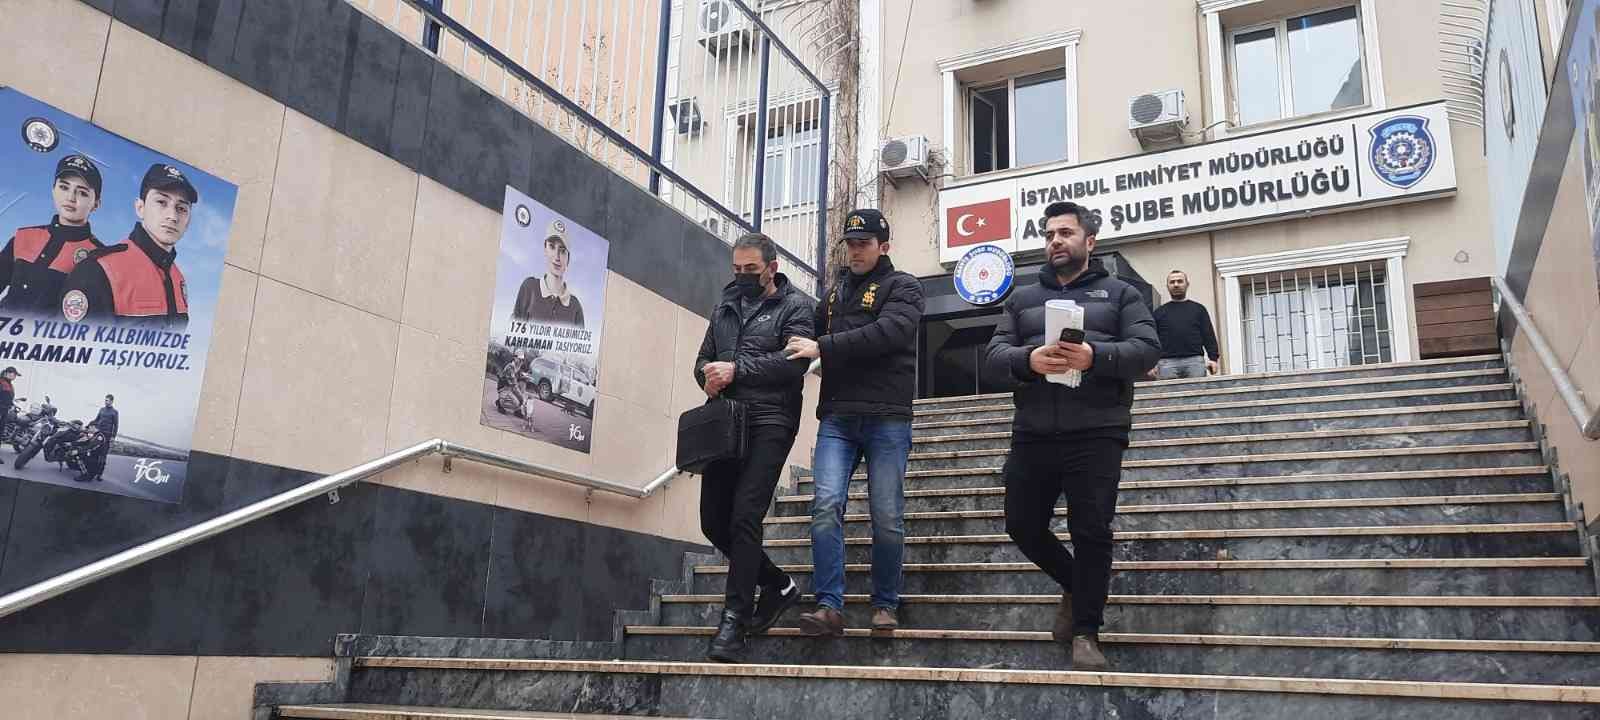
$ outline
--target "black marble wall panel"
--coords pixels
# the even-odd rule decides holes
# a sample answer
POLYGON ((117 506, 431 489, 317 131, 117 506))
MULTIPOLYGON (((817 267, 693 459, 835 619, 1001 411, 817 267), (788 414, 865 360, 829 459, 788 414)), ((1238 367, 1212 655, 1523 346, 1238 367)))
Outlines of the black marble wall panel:
POLYGON ((401 49, 387 152, 389 156, 414 170, 420 168, 435 59, 423 50, 406 42, 401 49))
POLYGON ((481 637, 494 508, 427 494, 401 491, 383 493, 371 542, 372 576, 367 585, 361 632, 371 634, 481 637))
POLYGON ((348 97, 355 64, 358 31, 361 24, 371 21, 344 0, 302 0, 290 70, 286 105, 331 128, 341 129, 344 100, 348 97))
MULTIPOLYGON (((647 609, 652 579, 680 579, 684 553, 704 551, 699 546, 628 531, 371 484, 358 484, 340 490, 338 502, 317 498, 0 620, 0 652, 86 652, 320 656, 329 654, 337 633, 611 641, 613 609, 647 609)), ((197 452, 184 503, 177 506, 5 478, 0 485, 0 592, 9 591, 318 478, 316 474, 197 452)))
POLYGON ((421 172, 462 194, 498 212, 502 209, 506 184, 521 188, 529 187, 529 172, 533 150, 533 136, 525 129, 532 124, 499 99, 442 64, 435 64, 422 155, 421 172))
POLYGON ((207 58, 208 63, 258 91, 288 105, 293 105, 289 91, 299 58, 294 57, 302 3, 295 0, 244 0, 231 53, 227 57, 212 56, 207 58))
POLYGON ((148 35, 159 36, 162 30, 163 18, 168 0, 116 0, 113 15, 118 20, 148 35))

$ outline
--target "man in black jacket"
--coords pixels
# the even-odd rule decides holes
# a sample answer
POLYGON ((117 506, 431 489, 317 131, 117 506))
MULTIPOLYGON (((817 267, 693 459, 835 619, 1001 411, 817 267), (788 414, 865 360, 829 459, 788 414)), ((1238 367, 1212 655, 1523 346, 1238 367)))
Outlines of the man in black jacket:
POLYGON ((713 463, 703 473, 700 509, 703 534, 728 558, 724 614, 708 649, 708 658, 723 662, 743 662, 747 635, 764 633, 801 596, 798 587, 762 550, 762 523, 799 428, 804 376, 810 362, 785 358, 784 346, 791 338, 811 336, 815 302, 795 288, 778 269, 776 244, 766 235, 751 233, 735 242, 732 255, 735 280, 725 288, 723 299, 714 310, 695 363, 694 376, 709 397, 734 399, 746 405, 748 436, 744 458, 713 463), (753 601, 759 584, 759 602, 753 601))
POLYGON ((1186 272, 1173 269, 1166 279, 1171 300, 1154 311, 1154 317, 1163 352, 1152 379, 1200 378, 1220 372, 1218 344, 1209 314, 1204 305, 1188 299, 1189 282, 1186 272))
POLYGON ((1070 202, 1054 202, 1045 209, 1046 262, 1036 284, 1019 288, 1007 302, 987 351, 985 369, 993 381, 1015 385, 1012 447, 1004 470, 1006 529, 1022 552, 1064 588, 1053 630, 1054 639, 1069 647, 1074 668, 1101 669, 1108 665, 1097 641, 1112 567, 1112 530, 1122 458, 1131 426, 1133 383, 1157 363, 1161 349, 1151 314, 1138 290, 1108 274, 1099 261, 1090 260, 1100 219, 1087 209, 1070 202), (1073 300, 1085 308, 1084 343, 1045 337, 1045 302, 1056 299, 1073 300), (1050 531, 1056 502, 1065 493, 1069 531, 1076 557, 1050 531), (1046 381, 1045 376, 1065 373, 1070 368, 1083 372, 1077 388, 1046 381))
POLYGON ((895 270, 887 255, 890 245, 889 225, 878 210, 864 209, 851 212, 845 222, 848 268, 841 269, 816 318, 816 340, 797 339, 789 344, 790 357, 822 359, 822 379, 818 412, 820 423, 813 464, 814 484, 811 531, 814 564, 813 589, 819 607, 798 619, 802 632, 811 635, 843 635, 845 624, 842 613, 845 584, 843 520, 850 480, 861 457, 867 462, 872 539, 872 628, 890 631, 896 627, 904 552, 904 479, 911 443, 912 403, 915 391, 916 343, 924 302, 918 278, 895 270))

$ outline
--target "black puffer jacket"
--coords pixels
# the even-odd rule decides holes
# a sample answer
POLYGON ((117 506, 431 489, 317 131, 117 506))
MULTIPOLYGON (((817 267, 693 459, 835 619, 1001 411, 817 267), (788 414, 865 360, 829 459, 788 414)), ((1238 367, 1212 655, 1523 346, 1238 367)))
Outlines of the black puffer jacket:
POLYGON ((704 366, 709 362, 730 361, 736 363, 733 382, 718 396, 745 402, 749 426, 776 425, 798 429, 801 410, 804 375, 811 361, 803 359, 787 360, 783 351, 789 339, 796 336, 811 338, 815 302, 794 287, 781 272, 776 279, 778 292, 765 300, 747 323, 741 313, 738 287, 731 282, 724 290, 723 299, 714 310, 694 366, 694 377, 702 388, 705 384, 704 366))
POLYGON ((1098 260, 1091 260, 1088 270, 1064 287, 1048 264, 1041 269, 1038 283, 1020 287, 1008 300, 987 350, 985 370, 991 381, 1015 386, 1013 431, 1018 437, 1055 435, 1090 430, 1125 438, 1130 427, 1134 380, 1142 378, 1160 360, 1161 348, 1153 318, 1142 296, 1133 286, 1110 276, 1098 260), (1049 382, 1029 367, 1029 354, 1045 342, 1045 302, 1054 299, 1071 299, 1085 308, 1085 340, 1094 350, 1094 359, 1079 388, 1049 382))
POLYGON ((857 415, 911 417, 916 377, 917 338, 924 305, 921 283, 915 276, 897 270, 885 255, 873 270, 859 278, 843 268, 816 315, 816 330, 822 363, 822 382, 817 414, 819 418, 837 415, 857 415))

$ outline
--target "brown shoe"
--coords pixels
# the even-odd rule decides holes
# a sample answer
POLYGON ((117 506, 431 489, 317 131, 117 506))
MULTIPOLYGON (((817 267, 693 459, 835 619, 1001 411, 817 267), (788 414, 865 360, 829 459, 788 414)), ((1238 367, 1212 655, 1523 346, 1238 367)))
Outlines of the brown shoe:
POLYGON ((845 620, 843 615, 840 611, 827 606, 819 605, 815 611, 802 614, 798 619, 798 625, 802 633, 808 636, 844 636, 845 620))
POLYGON ((1100 671, 1107 670, 1109 663, 1100 648, 1096 635, 1078 635, 1072 638, 1071 667, 1075 670, 1100 671))
POLYGON ((1072 641, 1072 627, 1073 623, 1072 612, 1072 593, 1064 593, 1059 603, 1052 631, 1052 636, 1055 641, 1064 645, 1070 645, 1072 641))
POLYGON ((884 608, 876 608, 872 616, 871 621, 872 629, 876 631, 895 631, 899 626, 896 610, 884 608))

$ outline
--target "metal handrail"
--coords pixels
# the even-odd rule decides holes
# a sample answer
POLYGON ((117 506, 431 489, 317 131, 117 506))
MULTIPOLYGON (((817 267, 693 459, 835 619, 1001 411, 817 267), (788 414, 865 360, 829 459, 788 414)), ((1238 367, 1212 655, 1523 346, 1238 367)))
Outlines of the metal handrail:
POLYGON ((363 464, 322 478, 117 553, 0 597, 0 618, 86 585, 317 497, 334 493, 342 488, 412 461, 437 454, 445 457, 447 465, 454 458, 576 484, 588 488, 641 499, 650 496, 680 472, 675 466, 664 471, 648 484, 638 488, 573 473, 437 439, 432 439, 363 464))
POLYGON ((1531 315, 1517 299, 1500 276, 1491 276, 1491 280, 1499 296, 1502 306, 1509 309, 1551 378, 1558 393, 1577 424, 1583 436, 1589 439, 1600 439, 1600 410, 1591 411, 1584 399, 1582 391, 1577 388, 1559 361, 1556 355, 1534 323, 1531 315))

